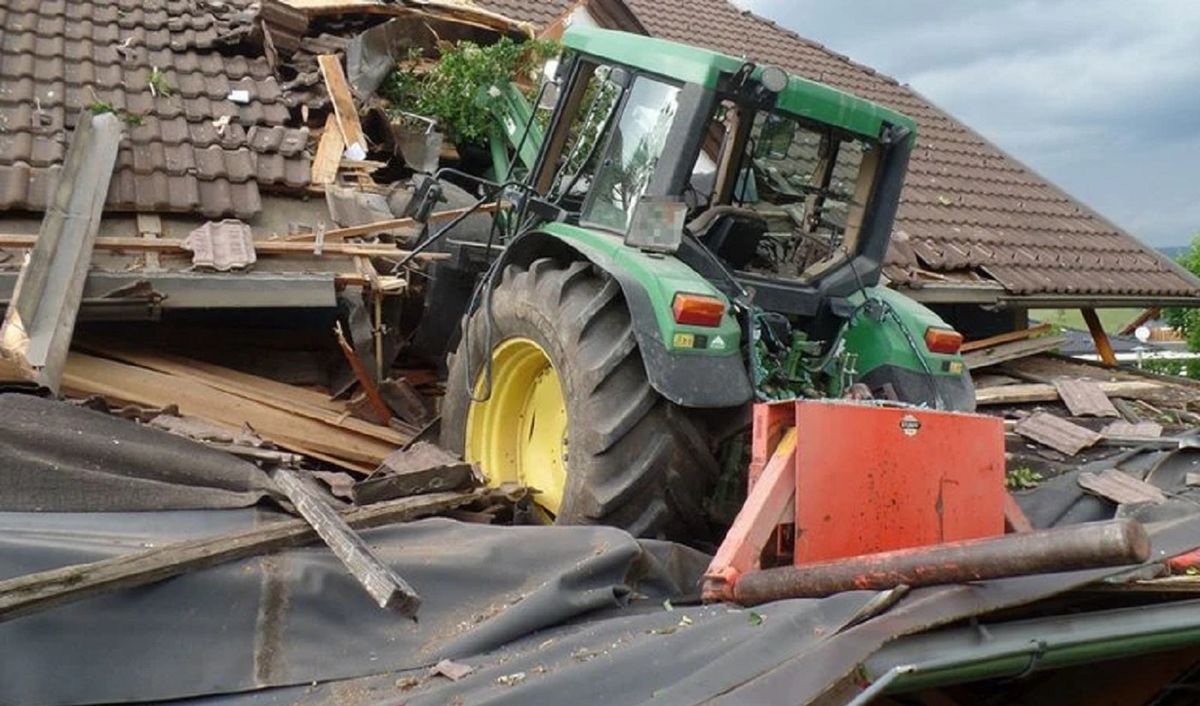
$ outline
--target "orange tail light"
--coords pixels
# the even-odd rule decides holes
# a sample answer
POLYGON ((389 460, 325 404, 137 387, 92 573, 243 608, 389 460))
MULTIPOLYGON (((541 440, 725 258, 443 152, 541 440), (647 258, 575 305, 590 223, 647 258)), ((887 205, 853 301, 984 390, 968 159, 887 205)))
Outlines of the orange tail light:
POLYGON ((948 354, 953 354, 958 352, 963 342, 962 334, 953 330, 930 327, 926 330, 924 338, 928 350, 935 353, 948 354))
POLYGON ((672 307, 674 320, 679 324, 712 327, 719 326, 725 310, 725 305, 721 300, 711 296, 685 293, 679 293, 674 296, 672 307))

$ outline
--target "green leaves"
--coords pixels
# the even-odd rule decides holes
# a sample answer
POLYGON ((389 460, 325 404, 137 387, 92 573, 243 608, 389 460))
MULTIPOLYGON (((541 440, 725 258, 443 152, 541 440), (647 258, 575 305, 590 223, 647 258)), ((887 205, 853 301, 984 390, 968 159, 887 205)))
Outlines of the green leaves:
POLYGON ((560 47, 556 42, 534 41, 515 42, 510 38, 504 37, 494 44, 482 46, 469 41, 462 41, 442 50, 440 61, 427 71, 420 72, 419 51, 399 62, 378 92, 391 103, 392 110, 414 113, 437 119, 441 131, 457 143, 481 143, 486 139, 491 123, 488 100, 496 100, 497 91, 488 89, 515 79, 530 78, 546 59, 558 53, 560 47))

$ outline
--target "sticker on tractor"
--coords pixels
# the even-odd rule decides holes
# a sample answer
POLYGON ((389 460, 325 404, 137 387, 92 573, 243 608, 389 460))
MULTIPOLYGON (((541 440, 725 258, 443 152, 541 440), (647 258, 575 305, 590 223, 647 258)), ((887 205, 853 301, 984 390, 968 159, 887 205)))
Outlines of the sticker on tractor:
POLYGON ((963 369, 963 361, 948 361, 947 366, 948 372, 955 374, 961 373, 963 369))
POLYGON ((722 336, 718 335, 713 337, 711 344, 711 348, 714 350, 723 350, 726 348, 726 344, 722 336))
POLYGON ((905 435, 909 437, 915 436, 918 432, 921 426, 920 422, 914 415, 908 414, 901 419, 899 424, 900 428, 905 435))
POLYGON ((675 333, 673 337, 673 346, 676 348, 692 348, 694 345, 694 335, 689 333, 675 333))

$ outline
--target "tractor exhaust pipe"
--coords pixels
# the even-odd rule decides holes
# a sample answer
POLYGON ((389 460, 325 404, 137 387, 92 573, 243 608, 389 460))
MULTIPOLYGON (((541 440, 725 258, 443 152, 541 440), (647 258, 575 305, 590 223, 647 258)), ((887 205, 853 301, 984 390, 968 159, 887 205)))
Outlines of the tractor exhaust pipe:
POLYGON ((735 602, 744 605, 756 605, 781 599, 819 597, 850 590, 884 590, 903 584, 913 587, 966 582, 1015 576, 1137 564, 1146 561, 1150 554, 1150 539, 1140 523, 1129 518, 1024 533, 911 548, 822 562, 752 571, 741 576, 734 586, 735 602))

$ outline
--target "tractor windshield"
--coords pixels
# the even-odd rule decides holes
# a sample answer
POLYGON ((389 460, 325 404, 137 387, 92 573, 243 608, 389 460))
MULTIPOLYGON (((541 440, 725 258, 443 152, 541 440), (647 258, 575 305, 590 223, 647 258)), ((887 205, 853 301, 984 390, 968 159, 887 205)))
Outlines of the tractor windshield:
POLYGON ((643 75, 635 78, 619 118, 611 130, 599 162, 592 191, 581 215, 583 222, 623 232, 628 226, 634 207, 646 189, 660 157, 678 107, 679 88, 643 75))
POLYGON ((734 187, 732 203, 754 209, 767 224, 766 236, 760 244, 757 267, 784 276, 806 278, 815 276, 854 251, 858 230, 874 179, 874 160, 871 143, 806 124, 785 114, 760 112, 756 116, 740 161, 739 177, 734 187))

